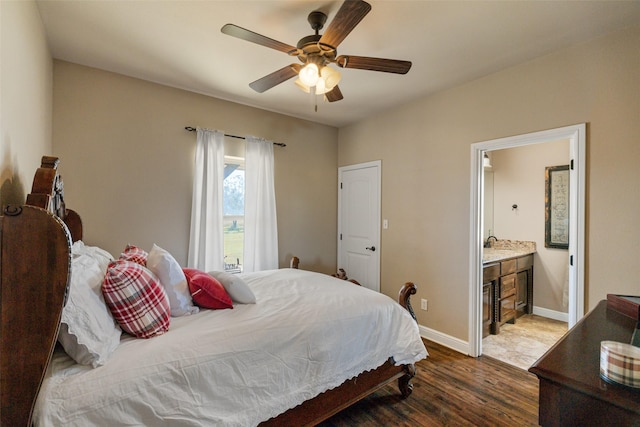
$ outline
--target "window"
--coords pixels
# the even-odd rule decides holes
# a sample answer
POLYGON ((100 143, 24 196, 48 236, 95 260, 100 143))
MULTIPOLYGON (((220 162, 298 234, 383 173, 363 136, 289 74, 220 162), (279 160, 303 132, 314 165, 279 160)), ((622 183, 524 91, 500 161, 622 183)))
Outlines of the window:
POLYGON ((245 188, 244 179, 245 175, 244 158, 228 156, 225 156, 225 163, 223 187, 223 212, 224 242, 224 263, 225 271, 236 273, 237 272, 242 272, 244 244, 244 202, 245 188))

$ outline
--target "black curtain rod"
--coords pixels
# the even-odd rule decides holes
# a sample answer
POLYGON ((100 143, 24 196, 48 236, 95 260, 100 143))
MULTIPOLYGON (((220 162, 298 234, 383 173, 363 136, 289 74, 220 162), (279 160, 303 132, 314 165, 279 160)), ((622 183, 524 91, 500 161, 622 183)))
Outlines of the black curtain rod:
MULTIPOLYGON (((235 135, 227 134, 225 132, 224 136, 233 138, 242 139, 247 139, 244 137, 235 135)), ((191 126, 187 126, 186 128, 185 126, 185 130, 192 132, 194 132, 197 130, 196 128, 191 126)), ((285 143, 281 143, 273 142, 273 144, 282 147, 286 147, 286 145, 285 143)))

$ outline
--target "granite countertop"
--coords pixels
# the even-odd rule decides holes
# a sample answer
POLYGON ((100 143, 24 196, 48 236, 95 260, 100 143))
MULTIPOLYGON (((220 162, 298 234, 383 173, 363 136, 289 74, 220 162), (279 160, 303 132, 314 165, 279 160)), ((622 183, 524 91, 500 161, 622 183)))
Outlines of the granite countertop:
POLYGON ((509 240, 504 239, 493 242, 492 240, 492 247, 488 248, 483 248, 483 263, 495 262, 511 258, 525 256, 536 252, 536 243, 534 242, 509 240))

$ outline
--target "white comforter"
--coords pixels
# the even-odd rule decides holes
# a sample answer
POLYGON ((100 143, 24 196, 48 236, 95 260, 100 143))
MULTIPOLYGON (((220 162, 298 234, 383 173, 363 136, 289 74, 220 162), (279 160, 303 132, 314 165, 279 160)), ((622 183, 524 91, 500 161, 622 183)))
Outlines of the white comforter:
POLYGON ((159 425, 182 426, 252 426, 279 414, 363 372, 380 366, 391 356, 397 364, 413 363, 428 356, 415 322, 404 309, 388 297, 359 286, 321 274, 291 268, 242 275, 257 297, 257 304, 239 305, 227 310, 202 310, 199 314, 172 319, 169 333, 146 340, 126 337, 105 365, 94 369, 76 364, 64 353, 55 353, 37 402, 34 417, 37 426, 154 426, 159 425))

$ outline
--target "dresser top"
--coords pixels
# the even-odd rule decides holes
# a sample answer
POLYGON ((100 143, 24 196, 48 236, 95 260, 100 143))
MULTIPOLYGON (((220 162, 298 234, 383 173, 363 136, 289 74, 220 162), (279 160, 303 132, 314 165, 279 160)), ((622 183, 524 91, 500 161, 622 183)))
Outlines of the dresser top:
POLYGON ((609 307, 604 299, 568 332, 565 336, 537 361, 532 366, 529 370, 540 378, 547 380, 591 397, 625 409, 640 415, 640 390, 608 382, 600 377, 600 342, 605 340, 630 343, 637 322, 631 317, 625 315, 609 307))

